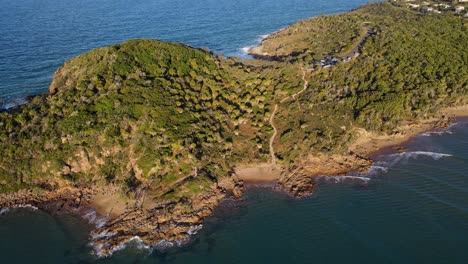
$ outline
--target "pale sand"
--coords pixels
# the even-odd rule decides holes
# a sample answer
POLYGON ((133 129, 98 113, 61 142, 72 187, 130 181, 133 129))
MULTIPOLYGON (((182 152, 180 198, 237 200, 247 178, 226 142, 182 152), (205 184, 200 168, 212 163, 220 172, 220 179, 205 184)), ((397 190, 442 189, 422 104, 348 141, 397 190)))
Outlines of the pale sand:
MULTIPOLYGON (((416 123, 403 126, 399 128, 400 132, 392 135, 380 134, 364 130, 366 129, 356 127, 352 128, 357 134, 357 139, 349 145, 349 150, 363 157, 368 157, 382 149, 392 147, 396 147, 409 140, 413 137, 427 131, 433 130, 436 123, 440 119, 432 118, 416 123)), ((314 175, 334 173, 347 172, 346 169, 351 167, 353 162, 360 162, 353 155, 335 155, 328 157, 321 155, 317 156, 312 154, 308 159, 299 162, 304 170, 307 174, 314 175)), ((243 180, 248 183, 266 183, 277 182, 280 178, 283 168, 267 163, 262 163, 258 164, 252 164, 238 165, 235 170, 236 174, 243 180)), ((440 113, 447 116, 458 117, 468 116, 468 105, 443 109, 440 113)))
POLYGON ((458 117, 468 117, 468 105, 462 105, 464 106, 460 106, 448 108, 442 110, 442 113, 445 113, 446 115, 458 117))
POLYGON ((95 209, 97 213, 103 216, 109 216, 110 218, 114 218, 124 213, 126 208, 126 201, 117 193, 112 194, 100 194, 94 195, 91 199, 90 203, 91 207, 95 209))
MULTIPOLYGON (((434 124, 440 119, 432 118, 413 124, 403 126, 399 128, 400 132, 392 135, 380 134, 367 131, 361 128, 354 128, 358 133, 357 140, 349 146, 349 150, 350 150, 362 156, 368 157, 374 153, 384 148, 392 147, 396 147, 409 140, 416 135, 435 129, 434 124)), ((468 116, 468 105, 462 105, 464 106, 452 107, 443 109, 440 113, 452 117, 461 117, 468 116)))
POLYGON ((252 48, 248 50, 248 54, 253 55, 267 56, 268 54, 264 52, 263 53, 262 46, 260 45, 253 47, 252 48))
POLYGON ((241 179, 248 183, 261 183, 276 182, 279 178, 282 171, 281 166, 272 166, 272 164, 266 163, 262 163, 258 164, 254 164, 238 165, 235 170, 235 172, 238 176, 241 179))

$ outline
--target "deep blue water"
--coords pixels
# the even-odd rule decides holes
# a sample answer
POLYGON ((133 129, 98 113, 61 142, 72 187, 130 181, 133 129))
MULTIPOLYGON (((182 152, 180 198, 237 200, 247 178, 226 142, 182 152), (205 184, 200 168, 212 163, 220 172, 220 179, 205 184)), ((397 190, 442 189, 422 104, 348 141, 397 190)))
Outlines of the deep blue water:
POLYGON ((122 263, 356 263, 364 264, 385 263, 437 263, 468 264, 468 177, 468 123, 460 123, 441 134, 428 134, 416 137, 409 145, 407 153, 380 156, 376 165, 388 167, 388 172, 379 171, 367 176, 370 180, 358 180, 353 182, 335 183, 332 178, 323 179, 312 197, 295 200, 282 193, 266 188, 248 188, 244 201, 225 201, 206 222, 192 244, 163 253, 155 251, 151 253, 132 244, 107 259, 97 259, 91 255, 86 238, 87 227, 83 220, 70 216, 59 215, 54 217, 40 212, 32 212, 25 209, 11 212, 0 217, 0 255, 3 263, 97 263, 101 264, 122 263))
POLYGON ((226 55, 245 56, 243 48, 257 44, 263 35, 268 34, 301 19, 321 14, 327 14, 348 11, 368 2, 368 0, 202 0, 26 0, 0 0, 0 98, 10 101, 47 91, 53 72, 66 60, 94 48, 108 45, 134 38, 155 38, 168 41, 180 42, 197 47, 206 47, 213 51, 222 52, 226 55))
MULTIPOLYGON (((157 252, 150 254, 134 245, 116 253, 112 258, 99 260, 92 256, 87 241, 88 226, 84 220, 68 215, 52 215, 26 209, 14 210, 0 217, 0 263, 335 263, 468 263, 468 143, 468 123, 451 126, 449 133, 429 134, 415 138, 409 145, 409 153, 379 157, 378 165, 389 169, 385 172, 379 170, 366 179, 334 183, 336 179, 324 177, 313 196, 296 201, 284 194, 265 188, 249 188, 243 201, 227 201, 206 222, 203 229, 191 245, 165 253, 157 252)), ((46 91, 54 70, 67 59, 93 48, 141 37, 181 42, 197 47, 205 47, 228 55, 245 56, 242 48, 257 44, 262 35, 270 33, 298 20, 316 15, 348 11, 368 1, 362 0, 290 0, 217 0, 162 0, 158 1, 86 0, 69 1, 61 0, 0 0, 0 98, 11 100, 46 91)))

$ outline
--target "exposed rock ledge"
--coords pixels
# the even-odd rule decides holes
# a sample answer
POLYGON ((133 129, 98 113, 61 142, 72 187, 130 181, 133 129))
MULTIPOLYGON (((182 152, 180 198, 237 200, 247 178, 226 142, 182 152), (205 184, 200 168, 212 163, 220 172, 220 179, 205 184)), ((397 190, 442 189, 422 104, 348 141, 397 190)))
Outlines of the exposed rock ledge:
POLYGON ((206 193, 194 196, 189 200, 169 200, 159 203, 145 203, 137 200, 127 204, 119 210, 113 212, 107 208, 103 211, 92 201, 99 197, 111 197, 118 192, 118 187, 107 187, 74 185, 64 181, 48 181, 36 184, 43 189, 37 190, 22 190, 15 193, 0 194, 0 209, 28 204, 43 209, 79 213, 81 208, 94 208, 107 220, 102 226, 97 226, 90 238, 95 249, 95 253, 100 256, 108 256, 120 248, 122 244, 130 241, 137 236, 147 245, 159 245, 163 242, 170 245, 187 243, 192 235, 197 232, 205 217, 210 216, 221 200, 230 197, 238 198, 242 196, 244 188, 243 181, 260 182, 276 182, 277 188, 285 191, 298 199, 312 193, 318 176, 325 175, 345 175, 350 172, 366 173, 371 166, 373 161, 368 157, 374 152, 384 147, 399 144, 422 132, 436 128, 446 127, 453 119, 448 117, 441 119, 432 119, 402 127, 401 132, 394 135, 376 135, 363 131, 357 131, 360 136, 348 153, 340 155, 326 155, 322 154, 312 155, 301 160, 288 170, 284 166, 277 165, 273 168, 268 164, 252 164, 239 166, 233 175, 223 178, 206 193))
MULTIPOLYGON (((178 244, 187 242, 191 236, 197 232, 205 217, 209 216, 222 199, 229 197, 240 198, 243 193, 243 182, 235 176, 222 178, 209 192, 194 197, 190 200, 178 201, 170 200, 150 206, 138 206, 138 201, 134 204, 127 204, 124 212, 113 217, 109 215, 100 217, 108 220, 101 226, 96 226, 96 230, 92 231, 90 239, 98 256, 109 256, 123 244, 138 236, 145 244, 153 246, 162 241, 178 244)), ((104 188, 96 186, 81 186, 68 184, 64 182, 43 182, 44 190, 22 190, 15 193, 0 194, 0 208, 14 207, 18 205, 31 205, 47 211, 61 211, 73 213, 82 213, 84 208, 93 208, 91 202, 96 195, 113 195, 117 190, 113 188, 104 188)))

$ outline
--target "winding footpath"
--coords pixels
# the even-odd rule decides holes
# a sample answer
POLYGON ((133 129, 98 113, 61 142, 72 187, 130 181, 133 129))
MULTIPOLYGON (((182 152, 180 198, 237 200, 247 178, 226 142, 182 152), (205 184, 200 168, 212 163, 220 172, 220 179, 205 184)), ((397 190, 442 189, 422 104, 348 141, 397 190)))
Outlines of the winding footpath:
MULTIPOLYGON (((272 168, 275 169, 276 167, 276 157, 273 144, 278 131, 274 124, 274 118, 276 113, 278 109, 278 104, 275 104, 274 109, 270 117, 269 122, 270 126, 272 127, 274 132, 273 133, 270 139, 269 144, 272 168)), ((291 96, 295 101, 296 96, 297 96, 305 91, 308 87, 308 82, 305 78, 306 72, 303 68, 302 70, 303 74, 302 75, 302 79, 304 82, 303 89, 296 93, 291 96)), ((283 103, 287 101, 290 97, 286 97, 279 102, 283 103)))
POLYGON ((274 131, 274 132, 271 137, 269 143, 270 153, 271 157, 271 161, 273 169, 276 167, 276 158, 273 146, 273 143, 277 134, 277 129, 274 124, 274 117, 277 111, 279 105, 275 104, 274 109, 270 117, 269 122, 274 131))

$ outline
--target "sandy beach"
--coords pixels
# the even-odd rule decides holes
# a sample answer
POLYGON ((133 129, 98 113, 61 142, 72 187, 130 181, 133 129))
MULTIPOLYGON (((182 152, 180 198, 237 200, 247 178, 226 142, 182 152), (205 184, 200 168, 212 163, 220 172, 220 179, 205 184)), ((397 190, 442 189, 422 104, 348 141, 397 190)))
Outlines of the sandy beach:
POLYGON ((312 153, 305 159, 298 161, 298 168, 294 171, 287 171, 279 165, 275 165, 269 163, 249 164, 238 165, 235 170, 237 175, 248 184, 264 184, 287 180, 294 175, 298 173, 310 176, 323 175, 342 175, 352 171, 357 171, 364 172, 369 168, 372 163, 372 158, 380 154, 401 151, 403 144, 419 134, 439 128, 441 129, 446 127, 450 121, 463 119, 463 117, 468 117, 468 105, 453 107, 443 109, 439 114, 446 117, 446 119, 432 118, 404 125, 399 128, 397 133, 389 135, 370 132, 362 128, 352 127, 353 132, 356 133, 356 140, 349 145, 349 154, 333 155, 329 156, 322 154, 315 155, 312 153), (449 117, 453 119, 447 119, 449 117))
POLYGON ((281 166, 272 166, 272 164, 266 163, 259 164, 252 164, 238 165, 235 170, 235 172, 241 180, 242 179, 245 183, 252 183, 254 184, 265 183, 277 182, 283 170, 281 166))
POLYGON ((432 118, 415 123, 405 125, 400 127, 398 133, 390 135, 382 134, 378 134, 373 132, 369 132, 363 129, 355 128, 359 133, 356 141, 350 145, 349 149, 354 152, 360 155, 372 158, 376 153, 380 154, 384 151, 389 151, 396 152, 400 146, 412 138, 422 133, 436 129, 444 129, 449 123, 464 117, 468 117, 468 105, 464 105, 462 106, 453 107, 442 109, 440 112, 441 116, 449 117, 453 119, 446 122, 437 118, 432 118))

